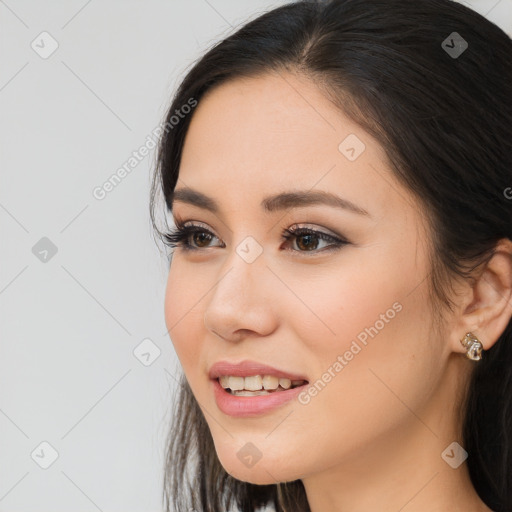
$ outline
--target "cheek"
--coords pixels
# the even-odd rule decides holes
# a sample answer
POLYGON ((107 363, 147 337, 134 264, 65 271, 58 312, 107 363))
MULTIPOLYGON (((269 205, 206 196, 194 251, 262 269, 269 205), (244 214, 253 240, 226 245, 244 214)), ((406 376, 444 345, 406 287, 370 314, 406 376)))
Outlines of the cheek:
POLYGON ((202 285, 205 289, 201 290, 201 279, 197 277, 197 283, 193 281, 193 276, 186 272, 180 263, 178 258, 174 258, 169 272, 165 296, 164 310, 165 320, 169 335, 187 378, 194 369, 199 370, 197 363, 201 355, 201 342, 202 336, 201 332, 204 328, 203 315, 199 298, 207 293, 206 283, 202 285))
POLYGON ((403 422, 416 421, 410 410, 418 411, 426 402, 436 376, 435 363, 436 359, 435 348, 429 340, 431 322, 428 313, 427 281, 420 282, 423 273, 412 263, 401 262, 391 266, 387 260, 373 257, 326 270, 325 274, 315 273, 296 281, 295 292, 304 299, 313 313, 303 310, 293 317, 297 319, 295 335, 306 348, 305 355, 310 373, 314 379, 298 410, 305 431, 314 431, 318 433, 310 442, 333 463, 343 454, 348 455, 403 422))
POLYGON ((407 340, 424 325, 428 327, 430 321, 427 317, 428 301, 426 286, 427 262, 422 258, 414 259, 415 248, 406 246, 397 239, 395 244, 381 242, 366 246, 343 249, 339 256, 327 264, 299 272, 287 270, 287 282, 293 283, 293 291, 303 304, 295 300, 295 312, 288 310, 289 317, 298 321, 296 331, 299 339, 310 340, 310 348, 326 363, 322 355, 343 354, 352 347, 354 352, 358 350, 355 341, 364 351, 372 344, 375 356, 388 358, 387 353, 414 353, 416 344, 407 340), (387 343, 370 343, 385 338, 387 343))
MULTIPOLYGON (((417 301, 417 294, 411 294, 413 279, 421 273, 409 263, 401 262, 390 262, 383 249, 380 254, 373 247, 363 251, 358 249, 346 252, 328 264, 315 267, 280 269, 284 281, 288 283, 293 292, 293 296, 289 293, 283 293, 281 304, 286 304, 286 310, 280 310, 279 314, 295 332, 297 338, 307 345, 315 359, 320 359, 325 366, 325 355, 332 359, 350 349, 354 340, 363 348, 369 346, 370 340, 380 337, 386 332, 390 333, 407 317, 416 313, 424 314, 423 296, 417 301)), ((409 318, 407 323, 413 320, 409 318)))

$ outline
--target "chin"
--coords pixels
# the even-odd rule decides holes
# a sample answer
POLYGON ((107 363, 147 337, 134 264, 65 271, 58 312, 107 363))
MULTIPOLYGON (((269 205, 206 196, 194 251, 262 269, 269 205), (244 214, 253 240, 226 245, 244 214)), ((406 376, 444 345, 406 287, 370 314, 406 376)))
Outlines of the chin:
POLYGON ((243 452, 238 449, 235 453, 231 452, 229 454, 216 452, 220 462, 225 471, 235 479, 257 485, 273 485, 282 482, 288 482, 296 480, 300 478, 297 474, 292 474, 290 464, 286 464, 286 468, 281 466, 282 461, 287 457, 282 458, 272 457, 270 460, 263 457, 256 462, 250 461, 244 462, 243 452), (240 458, 237 454, 240 453, 240 458))
POLYGON ((223 464, 224 469, 234 478, 241 481, 256 485, 274 485, 283 481, 280 477, 280 473, 271 470, 272 474, 269 474, 264 467, 257 468, 258 464, 252 468, 246 468, 243 464, 239 463, 238 465, 225 467, 223 464))

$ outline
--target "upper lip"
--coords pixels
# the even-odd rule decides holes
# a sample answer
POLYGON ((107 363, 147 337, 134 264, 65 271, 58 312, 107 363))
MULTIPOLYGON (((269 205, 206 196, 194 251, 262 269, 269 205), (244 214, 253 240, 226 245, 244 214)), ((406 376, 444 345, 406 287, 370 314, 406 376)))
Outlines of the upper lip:
POLYGON ((271 375, 280 378, 287 378, 291 380, 308 380, 304 376, 283 370, 281 370, 265 364, 250 360, 245 360, 237 363, 226 361, 218 361, 210 367, 209 374, 210 379, 216 379, 222 376, 235 376, 246 377, 258 375, 271 375))

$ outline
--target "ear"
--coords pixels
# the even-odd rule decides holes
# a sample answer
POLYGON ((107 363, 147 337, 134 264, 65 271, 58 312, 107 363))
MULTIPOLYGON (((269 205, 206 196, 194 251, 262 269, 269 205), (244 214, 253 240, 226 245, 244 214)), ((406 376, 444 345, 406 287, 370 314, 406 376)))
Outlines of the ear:
POLYGON ((482 343, 484 351, 492 347, 504 331, 512 317, 512 241, 508 239, 502 239, 496 244, 495 253, 476 278, 475 283, 468 287, 463 299, 461 312, 457 320, 454 335, 459 340, 453 340, 457 347, 458 352, 465 353, 466 349, 461 345, 460 341, 467 332, 472 332, 482 343))

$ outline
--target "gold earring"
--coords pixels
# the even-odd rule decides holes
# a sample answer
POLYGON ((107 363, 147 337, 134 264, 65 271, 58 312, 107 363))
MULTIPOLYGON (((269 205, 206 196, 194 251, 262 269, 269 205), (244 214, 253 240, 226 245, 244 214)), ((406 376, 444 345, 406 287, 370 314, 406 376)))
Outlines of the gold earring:
POLYGON ((470 360, 478 361, 482 359, 482 351, 483 347, 481 343, 477 337, 473 333, 469 332, 465 334, 464 338, 460 340, 462 345, 466 348, 466 355, 470 360))

